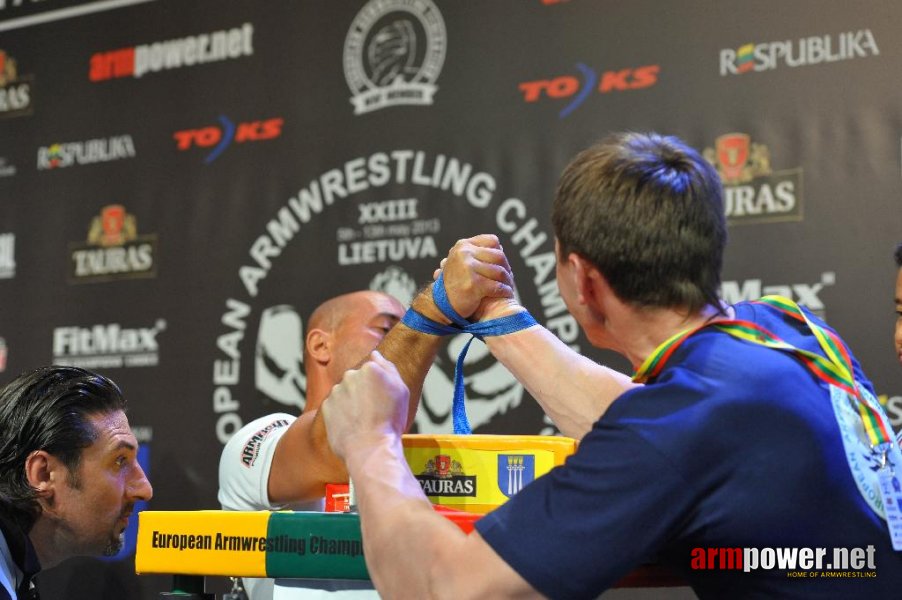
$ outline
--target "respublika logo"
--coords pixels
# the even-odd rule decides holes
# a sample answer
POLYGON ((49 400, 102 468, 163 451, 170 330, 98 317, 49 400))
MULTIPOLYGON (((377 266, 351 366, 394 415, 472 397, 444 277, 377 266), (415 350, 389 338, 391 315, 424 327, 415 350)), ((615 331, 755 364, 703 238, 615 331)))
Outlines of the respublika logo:
POLYGON ((281 135, 284 119, 279 117, 238 123, 237 125, 224 115, 220 115, 218 119, 221 126, 207 126, 196 129, 187 129, 178 131, 173 134, 178 150, 185 151, 195 147, 206 148, 212 148, 204 159, 204 164, 209 164, 218 158, 233 142, 239 144, 250 142, 274 139, 281 135))
POLYGON ((70 244, 71 259, 69 276, 71 283, 81 283, 133 278, 150 278, 156 276, 156 254, 157 242, 156 235, 138 235, 136 218, 121 205, 116 204, 106 206, 91 220, 86 243, 70 244))
POLYGON ((14 277, 16 272, 15 251, 15 233, 4 233, 0 235, 0 279, 8 279, 14 277))
POLYGON ((558 114, 561 119, 565 118, 585 102, 594 91, 603 94, 648 88, 656 84, 660 70, 660 65, 648 65, 632 68, 604 71, 600 78, 595 70, 582 63, 577 63, 576 68, 580 75, 563 75, 552 78, 523 82, 518 85, 525 102, 532 103, 545 99, 556 101, 568 101, 558 114))
POLYGON ((119 323, 99 324, 86 327, 74 326, 55 327, 53 335, 53 364, 81 367, 87 369, 106 369, 111 368, 156 366, 159 361, 159 345, 157 336, 166 329, 166 320, 159 319, 152 327, 123 328, 119 323))
POLYGON ((759 279, 750 279, 742 281, 724 281, 721 286, 721 297, 727 304, 734 304, 739 302, 756 300, 762 296, 771 295, 779 295, 791 299, 804 306, 821 318, 825 318, 826 306, 820 297, 820 293, 827 287, 835 284, 835 272, 823 272, 819 282, 811 284, 807 283, 775 284, 764 285, 763 280, 759 279))
POLYGON ((714 148, 706 148, 703 153, 705 158, 716 167, 724 186, 724 209, 729 224, 740 224, 782 221, 799 221, 803 219, 802 204, 802 168, 772 172, 770 153, 766 145, 751 142, 750 135, 743 133, 730 133, 717 137, 714 148))
POLYGON ((239 27, 164 41, 96 53, 90 57, 89 79, 93 82, 98 82, 116 78, 129 77, 139 78, 146 74, 239 58, 253 55, 253 24, 246 22, 239 27))
POLYGON ((356 16, 345 40, 343 62, 345 77, 352 94, 351 102, 357 115, 396 105, 431 105, 437 88, 435 84, 444 63, 447 40, 444 21, 440 12, 431 0, 370 0, 356 16))
POLYGON ((751 43, 744 44, 737 49, 721 49, 720 54, 720 75, 724 76, 771 70, 786 66, 790 68, 869 57, 879 55, 879 51, 875 38, 869 29, 857 31, 806 37, 794 41, 788 40, 755 44, 751 43))
POLYGON ((434 459, 428 460, 422 473, 415 476, 427 496, 461 497, 476 497, 476 477, 463 474, 461 463, 446 455, 436 455, 434 459))
POLYGON ((134 143, 130 135, 122 135, 77 142, 55 143, 49 146, 39 148, 37 154, 37 170, 50 170, 78 165, 82 165, 113 161, 136 157, 136 152, 134 143))
POLYGON ((26 116, 32 114, 33 77, 18 75, 17 62, 4 51, 0 49, 0 117, 13 117, 26 116))

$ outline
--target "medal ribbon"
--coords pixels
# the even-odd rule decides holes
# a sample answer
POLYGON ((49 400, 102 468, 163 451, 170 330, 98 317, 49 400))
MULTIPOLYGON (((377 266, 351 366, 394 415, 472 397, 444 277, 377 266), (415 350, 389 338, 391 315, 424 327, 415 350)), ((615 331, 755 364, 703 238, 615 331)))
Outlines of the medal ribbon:
POLYGON ((683 331, 671 337, 654 350, 635 373, 632 381, 644 383, 658 376, 675 350, 689 337, 705 327, 712 327, 740 339, 794 355, 818 378, 845 391, 856 400, 857 409, 872 447, 877 448, 884 444, 891 443, 892 438, 879 414, 861 396, 854 379, 854 372, 850 355, 844 344, 836 334, 810 321, 805 314, 793 300, 779 296, 766 296, 755 302, 772 308, 805 324, 815 337, 826 356, 798 348, 784 341, 766 329, 752 322, 740 320, 719 321, 683 331))

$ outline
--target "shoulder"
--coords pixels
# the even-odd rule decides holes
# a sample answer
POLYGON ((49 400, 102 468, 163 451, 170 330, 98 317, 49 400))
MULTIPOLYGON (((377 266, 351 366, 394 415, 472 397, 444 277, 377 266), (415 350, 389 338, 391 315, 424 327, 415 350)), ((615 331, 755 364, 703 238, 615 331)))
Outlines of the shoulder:
POLYGON ((296 417, 286 413, 274 413, 254 420, 246 424, 235 433, 226 444, 223 450, 221 461, 233 458, 237 455, 245 457, 245 462, 253 460, 263 443, 270 439, 278 439, 292 422, 296 421, 296 417))
POLYGON ((266 485, 276 445, 297 417, 284 413, 276 413, 250 421, 236 432, 224 447, 220 458, 219 471, 219 499, 224 509, 258 510, 269 505, 266 489, 266 485))

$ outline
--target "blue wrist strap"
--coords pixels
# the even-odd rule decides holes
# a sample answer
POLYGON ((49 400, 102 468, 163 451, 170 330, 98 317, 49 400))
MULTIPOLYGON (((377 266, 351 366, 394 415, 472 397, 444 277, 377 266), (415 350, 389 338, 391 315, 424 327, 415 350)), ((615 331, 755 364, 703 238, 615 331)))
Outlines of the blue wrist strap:
POLYGON ((453 324, 446 325, 433 321, 410 308, 401 320, 409 328, 432 335, 453 335, 461 333, 468 333, 472 335, 459 354, 456 365, 454 377, 454 391, 452 409, 454 434, 472 434, 465 408, 465 391, 463 371, 466 354, 474 338, 481 339, 485 336, 504 335, 525 329, 537 324, 536 320, 526 311, 487 321, 471 323, 454 310, 447 297, 442 274, 434 283, 432 290, 433 298, 437 307, 453 324))

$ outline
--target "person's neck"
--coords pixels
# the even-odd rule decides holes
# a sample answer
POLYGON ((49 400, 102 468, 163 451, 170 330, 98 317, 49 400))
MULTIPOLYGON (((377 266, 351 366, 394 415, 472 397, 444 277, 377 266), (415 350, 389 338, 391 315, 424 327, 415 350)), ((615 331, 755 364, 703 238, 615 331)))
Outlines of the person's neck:
POLYGON ((46 518, 39 517, 35 522, 28 534, 30 540, 42 569, 48 569, 58 564, 69 557, 63 549, 66 545, 58 539, 57 530, 52 521, 46 518))
POLYGON ((318 410, 322 403, 326 398, 330 392, 334 384, 326 381, 325 375, 313 376, 308 372, 306 395, 304 412, 318 410))
POLYGON ((639 368, 652 353, 663 343, 673 336, 684 331, 694 329, 711 322, 732 318, 732 308, 725 306, 721 308, 726 314, 719 312, 718 308, 708 305, 696 313, 670 309, 633 309, 628 311, 619 326, 610 330, 614 350, 626 357, 635 369, 639 368))

